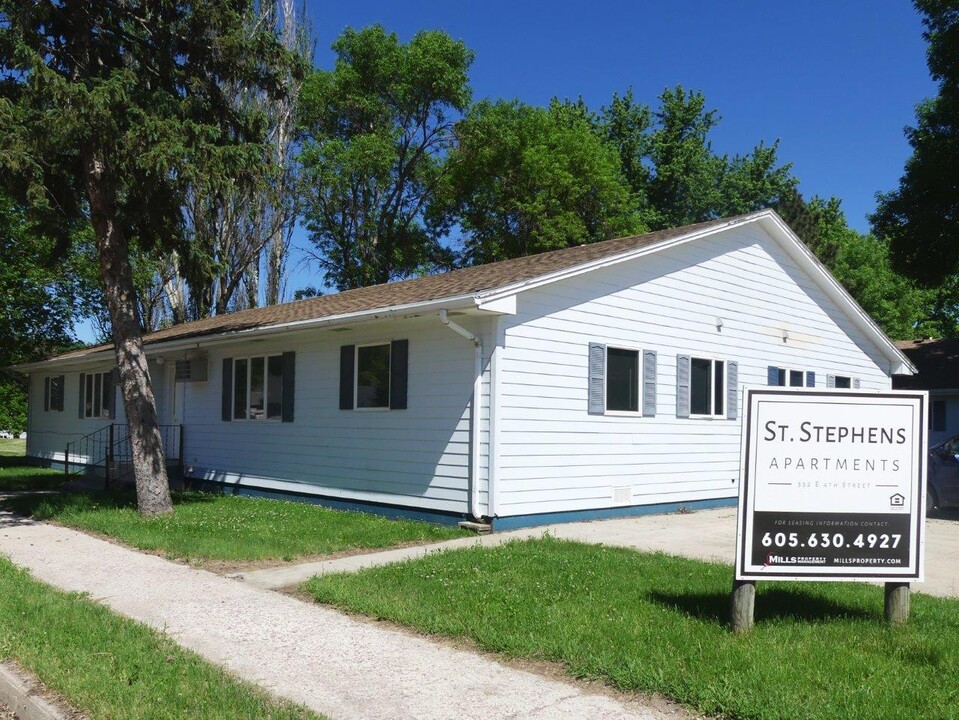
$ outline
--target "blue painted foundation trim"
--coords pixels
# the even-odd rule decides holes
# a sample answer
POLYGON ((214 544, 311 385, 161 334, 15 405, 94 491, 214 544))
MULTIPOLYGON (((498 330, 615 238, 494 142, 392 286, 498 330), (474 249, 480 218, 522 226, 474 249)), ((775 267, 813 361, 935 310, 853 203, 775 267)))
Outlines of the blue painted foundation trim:
POLYGON ((589 510, 560 512, 501 517, 497 517, 492 520, 493 531, 504 531, 545 525, 571 522, 601 520, 677 512, 684 510, 694 510, 736 506, 737 498, 718 499, 607 508, 589 510))
POLYGON ((453 526, 466 519, 466 515, 439 511, 418 509, 381 503, 339 499, 325 496, 276 490, 269 490, 229 483, 222 483, 204 479, 186 478, 186 488, 190 490, 248 497, 256 497, 290 501, 304 502, 338 510, 364 512, 381 516, 391 519, 406 519, 453 526))

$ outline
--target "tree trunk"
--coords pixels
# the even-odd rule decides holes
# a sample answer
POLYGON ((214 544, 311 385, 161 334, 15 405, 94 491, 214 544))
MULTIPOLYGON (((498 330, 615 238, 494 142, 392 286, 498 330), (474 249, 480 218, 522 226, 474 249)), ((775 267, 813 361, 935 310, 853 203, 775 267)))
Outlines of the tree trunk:
POLYGON ((131 443, 139 513, 146 515, 166 514, 173 510, 155 402, 143 345, 127 242, 122 230, 118 225, 115 189, 107 176, 108 171, 104 160, 96 151, 84 153, 85 179, 92 221, 97 244, 104 295, 111 318, 115 350, 131 443))

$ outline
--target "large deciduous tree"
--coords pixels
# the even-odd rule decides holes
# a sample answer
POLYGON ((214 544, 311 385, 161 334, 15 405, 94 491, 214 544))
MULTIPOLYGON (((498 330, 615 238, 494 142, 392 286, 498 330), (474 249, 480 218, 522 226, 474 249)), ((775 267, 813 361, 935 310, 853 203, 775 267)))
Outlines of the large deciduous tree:
POLYGON ((40 232, 28 222, 22 209, 17 207, 5 194, 0 193, 0 430, 19 432, 26 429, 26 389, 17 376, 3 372, 4 367, 18 363, 37 360, 77 344, 71 335, 71 326, 87 306, 92 287, 84 282, 87 275, 86 259, 81 253, 71 252, 40 232))
POLYGON ((938 96, 919 104, 916 111, 917 125, 905 131, 913 152, 905 166, 905 171, 896 190, 880 196, 878 209, 872 219, 874 231, 889 241, 895 267, 927 285, 938 285, 951 275, 959 273, 959 7, 954 0, 916 0, 915 5, 923 15, 924 37, 928 42, 927 60, 932 78, 938 82, 938 96))
POLYGON ((897 273, 891 265, 888 244, 871 234, 862 234, 849 227, 837 197, 826 200, 815 198, 809 204, 809 209, 818 219, 818 236, 820 245, 832 249, 827 265, 836 278, 890 337, 904 339, 931 334, 940 334, 948 319, 934 309, 935 293, 918 287, 915 282, 897 273))
POLYGON ((301 94, 299 111, 305 136, 301 155, 306 224, 328 282, 341 290, 384 282, 407 276, 426 266, 446 264, 451 260, 438 243, 438 236, 424 222, 424 211, 443 176, 445 155, 451 144, 454 119, 467 107, 471 95, 467 73, 474 57, 464 44, 439 31, 420 31, 406 45, 378 25, 358 31, 348 28, 332 46, 338 57, 333 71, 318 70, 305 81, 301 94))
POLYGON ((135 284, 131 270, 129 244, 134 236, 145 249, 163 244, 181 235, 185 189, 202 175, 229 178, 262 161, 266 122, 260 113, 238 113, 223 92, 232 82, 279 93, 289 55, 271 32, 251 32, 246 22, 251 4, 242 0, 123 0, 40 0, 28 3, 12 0, 0 0, 0 179, 22 200, 47 233, 60 238, 81 219, 91 223, 96 241, 104 298, 109 314, 132 447, 139 511, 145 514, 167 513, 172 507, 153 393, 143 347, 135 284))
POLYGON ((514 102, 479 102, 456 127, 458 145, 449 157, 448 222, 456 222, 463 234, 463 252, 466 263, 477 264, 602 240, 646 230, 625 182, 615 150, 594 131, 588 111, 581 104, 553 101, 547 109, 514 102))
POLYGON ((753 211, 776 204, 798 183, 790 172, 790 165, 779 165, 777 144, 770 145, 758 144, 749 154, 732 156, 716 154, 708 137, 720 120, 717 110, 707 109, 704 94, 677 87, 663 90, 656 110, 635 101, 631 89, 622 95, 614 95, 611 103, 600 111, 598 129, 617 150, 625 176, 641 211, 652 229, 668 228, 753 211))

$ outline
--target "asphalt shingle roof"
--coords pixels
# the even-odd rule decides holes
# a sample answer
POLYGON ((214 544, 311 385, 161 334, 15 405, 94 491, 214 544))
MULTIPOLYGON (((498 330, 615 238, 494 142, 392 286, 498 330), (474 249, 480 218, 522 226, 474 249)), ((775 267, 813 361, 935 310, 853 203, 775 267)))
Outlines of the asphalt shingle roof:
POLYGON ((959 389, 959 339, 935 340, 931 338, 905 341, 898 341, 894 344, 902 351, 917 368, 917 374, 912 376, 898 375, 893 378, 893 387, 897 389, 959 389))
MULTIPOLYGON (((524 257, 455 270, 440 274, 372 286, 271 306, 250 309, 211 317, 162 329, 144 335, 145 346, 167 341, 211 336, 302 321, 318 319, 482 293, 664 242, 694 232, 724 225, 749 216, 743 215, 562 249, 524 257)), ((111 349, 112 345, 104 344, 57 355, 57 359, 74 359, 111 349)))

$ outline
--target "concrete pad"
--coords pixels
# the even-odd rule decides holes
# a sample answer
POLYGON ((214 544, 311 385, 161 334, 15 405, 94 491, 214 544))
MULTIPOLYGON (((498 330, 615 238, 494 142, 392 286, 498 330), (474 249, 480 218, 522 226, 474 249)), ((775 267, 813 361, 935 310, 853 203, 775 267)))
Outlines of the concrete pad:
POLYGON ((207 572, 134 551, 65 528, 37 523, 0 511, 0 551, 41 580, 66 591, 84 592, 117 612, 166 633, 183 646, 272 692, 340 720, 415 718, 425 720, 507 718, 600 718, 605 720, 691 717, 682 708, 656 708, 587 691, 576 685, 510 667, 476 653, 460 650, 370 622, 355 620, 339 612, 207 572))

